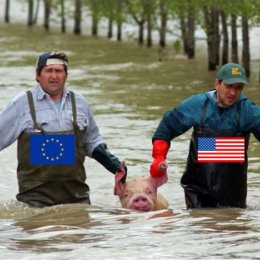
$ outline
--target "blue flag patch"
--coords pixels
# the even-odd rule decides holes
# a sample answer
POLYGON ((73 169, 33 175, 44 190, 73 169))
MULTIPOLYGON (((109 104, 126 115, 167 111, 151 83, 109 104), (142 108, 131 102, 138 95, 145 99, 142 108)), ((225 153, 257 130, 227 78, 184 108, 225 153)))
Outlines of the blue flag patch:
POLYGON ((67 135, 52 135, 39 134, 35 135, 30 135, 30 163, 33 164, 60 164, 58 165, 65 164, 75 164, 75 135, 71 134, 67 135))

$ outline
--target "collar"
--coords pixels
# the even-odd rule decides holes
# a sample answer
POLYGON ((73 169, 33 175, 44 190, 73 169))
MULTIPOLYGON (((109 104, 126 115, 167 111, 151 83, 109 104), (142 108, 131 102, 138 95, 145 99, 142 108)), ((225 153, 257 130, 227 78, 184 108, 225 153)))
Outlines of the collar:
MULTIPOLYGON (((42 87, 38 84, 37 83, 36 90, 36 95, 38 100, 42 100, 47 97, 49 96, 49 94, 43 91, 42 87)), ((61 97, 66 99, 67 97, 68 95, 69 97, 70 93, 66 87, 64 87, 63 96, 64 97, 61 97)))
MULTIPOLYGON (((206 93, 206 94, 213 103, 217 104, 216 100, 216 96, 217 92, 214 88, 214 90, 212 90, 206 93)), ((242 100, 243 100, 247 99, 245 95, 242 93, 241 94, 239 98, 235 104, 241 101, 242 100)))

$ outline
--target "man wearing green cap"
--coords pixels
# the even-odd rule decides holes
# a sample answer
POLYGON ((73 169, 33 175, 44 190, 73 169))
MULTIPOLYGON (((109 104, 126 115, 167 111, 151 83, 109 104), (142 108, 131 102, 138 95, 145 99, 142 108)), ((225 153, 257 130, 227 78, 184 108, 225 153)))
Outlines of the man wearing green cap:
POLYGON ((228 207, 246 208, 247 184, 247 171, 248 163, 247 152, 250 133, 253 133, 259 142, 260 140, 260 107, 255 105, 252 101, 248 100, 242 92, 245 85, 248 85, 245 70, 242 66, 234 63, 227 63, 219 69, 215 83, 215 90, 200 94, 194 95, 184 101, 175 108, 170 111, 166 112, 152 138, 153 144, 152 157, 153 155, 153 161, 150 168, 151 177, 158 178, 167 173, 165 167, 159 167, 166 164, 166 158, 170 145, 172 139, 182 134, 193 127, 193 131, 190 143, 190 147, 185 171, 181 179, 181 184, 184 189, 186 204, 187 208, 228 207))

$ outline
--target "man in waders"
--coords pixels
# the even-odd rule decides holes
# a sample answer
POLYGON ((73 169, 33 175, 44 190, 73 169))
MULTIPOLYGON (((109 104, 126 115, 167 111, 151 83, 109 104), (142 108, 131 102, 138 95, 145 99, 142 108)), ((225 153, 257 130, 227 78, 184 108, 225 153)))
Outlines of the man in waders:
POLYGON ((166 112, 152 138, 153 144, 152 155, 154 159, 150 168, 150 174, 154 177, 159 177, 166 173, 165 169, 160 168, 161 163, 166 163, 166 158, 170 145, 172 139, 182 134, 193 127, 193 131, 191 139, 186 168, 181 179, 181 186, 184 188, 185 198, 187 208, 228 207, 246 208, 247 184, 247 173, 248 161, 247 152, 250 133, 253 133, 259 142, 260 140, 260 107, 255 105, 252 101, 248 100, 242 92, 245 85, 248 85, 245 70, 242 66, 232 63, 228 63, 219 69, 215 83, 215 90, 206 93, 194 95, 180 103, 178 106, 170 111, 166 112))
POLYGON ((15 97, 0 114, 0 151, 18 140, 17 152, 18 156, 18 164, 17 173, 19 188, 17 200, 36 207, 40 207, 66 203, 90 203, 89 192, 89 186, 85 183, 86 177, 84 165, 85 155, 93 158, 103 165, 106 169, 114 174, 118 172, 123 172, 125 182, 126 174, 126 167, 113 155, 109 151, 100 134, 89 105, 82 96, 69 90, 65 87, 68 71, 68 57, 62 52, 46 52, 39 56, 36 66, 36 79, 38 83, 35 87, 15 97))

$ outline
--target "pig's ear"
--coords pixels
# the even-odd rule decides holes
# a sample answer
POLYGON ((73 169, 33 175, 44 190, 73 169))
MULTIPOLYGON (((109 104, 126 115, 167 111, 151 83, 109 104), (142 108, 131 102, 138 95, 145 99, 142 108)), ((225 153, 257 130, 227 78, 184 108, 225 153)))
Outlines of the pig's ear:
POLYGON ((155 178, 151 176, 150 176, 147 178, 149 183, 153 186, 152 187, 158 188, 159 187, 166 183, 167 183, 168 179, 168 177, 167 173, 162 176, 157 178, 155 178))
POLYGON ((115 176, 115 180, 114 195, 118 195, 119 196, 123 193, 125 185, 125 184, 122 183, 122 178, 124 178, 125 174, 122 172, 117 172, 115 176))

